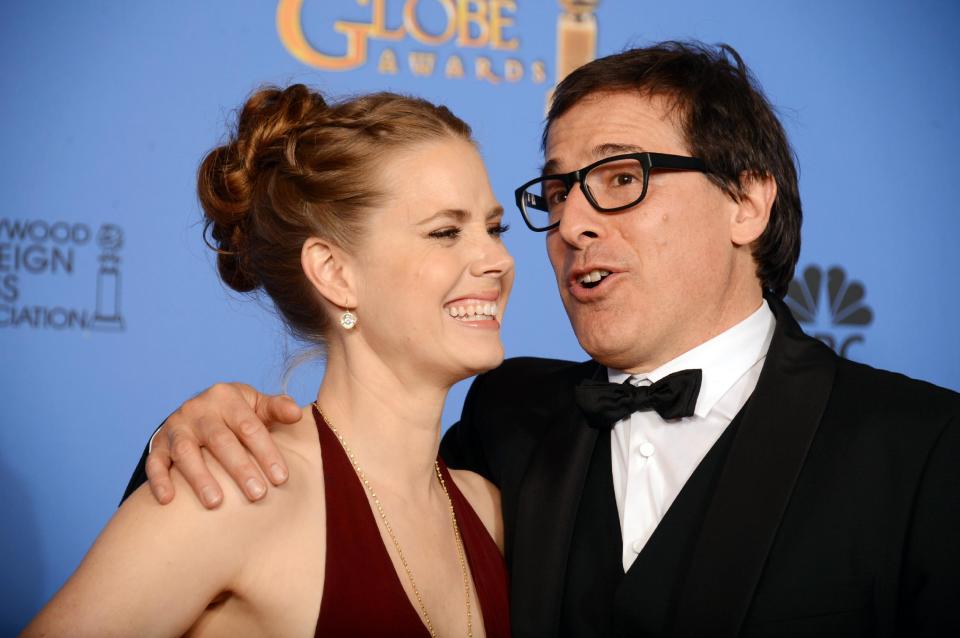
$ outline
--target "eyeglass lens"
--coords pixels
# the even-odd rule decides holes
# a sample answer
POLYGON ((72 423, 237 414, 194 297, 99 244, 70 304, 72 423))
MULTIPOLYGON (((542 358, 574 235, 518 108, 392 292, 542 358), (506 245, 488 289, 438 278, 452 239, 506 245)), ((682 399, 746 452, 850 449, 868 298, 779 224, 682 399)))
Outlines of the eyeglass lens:
MULTIPOLYGON (((612 209, 629 205, 638 201, 643 192, 644 170, 643 164, 638 159, 621 159, 596 166, 586 174, 584 186, 600 209, 612 209)), ((562 179, 544 179, 529 186, 522 198, 525 210, 533 223, 539 226, 545 226, 557 223, 562 215, 569 190, 562 179)), ((576 184, 572 184, 570 188, 577 188, 576 184)))

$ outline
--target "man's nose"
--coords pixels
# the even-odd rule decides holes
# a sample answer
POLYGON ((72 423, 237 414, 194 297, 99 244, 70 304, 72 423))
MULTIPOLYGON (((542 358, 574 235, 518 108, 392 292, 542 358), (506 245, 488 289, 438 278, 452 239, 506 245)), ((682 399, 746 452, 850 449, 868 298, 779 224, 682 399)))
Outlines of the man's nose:
POLYGON ((603 217, 602 213, 596 211, 587 199, 581 188, 579 183, 574 183, 565 200, 557 231, 565 242, 573 246, 582 247, 588 243, 600 237, 602 233, 603 217))

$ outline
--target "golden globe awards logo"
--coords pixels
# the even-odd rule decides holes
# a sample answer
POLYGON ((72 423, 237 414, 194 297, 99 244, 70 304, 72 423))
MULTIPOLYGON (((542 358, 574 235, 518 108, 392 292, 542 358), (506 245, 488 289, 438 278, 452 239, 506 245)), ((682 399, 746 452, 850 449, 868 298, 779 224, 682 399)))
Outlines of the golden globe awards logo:
POLYGON ((121 249, 123 245, 123 229, 115 224, 105 223, 97 227, 84 223, 59 220, 0 218, 0 329, 33 329, 119 331, 125 329, 121 310, 121 249))
POLYGON ((873 322, 873 310, 865 304, 866 288, 861 282, 849 279, 845 271, 836 265, 825 272, 819 266, 808 266, 801 277, 795 278, 791 283, 785 301, 797 321, 813 329, 813 336, 821 340, 842 357, 847 357, 852 345, 864 342, 865 337, 861 330, 873 322))
POLYGON ((521 43, 517 31, 517 0, 355 0, 356 4, 366 8, 362 20, 336 20, 331 24, 316 23, 305 18, 305 9, 318 8, 321 0, 279 0, 276 17, 279 38, 291 54, 303 63, 321 70, 347 71, 363 67, 371 61, 371 42, 387 43, 374 55, 377 71, 385 75, 411 74, 417 76, 457 79, 472 78, 495 84, 529 81, 540 85, 547 80, 547 66, 541 59, 526 60, 520 55, 521 43), (400 58, 394 44, 409 42, 420 48, 400 58), (437 51, 441 47, 449 47, 442 52, 437 51))

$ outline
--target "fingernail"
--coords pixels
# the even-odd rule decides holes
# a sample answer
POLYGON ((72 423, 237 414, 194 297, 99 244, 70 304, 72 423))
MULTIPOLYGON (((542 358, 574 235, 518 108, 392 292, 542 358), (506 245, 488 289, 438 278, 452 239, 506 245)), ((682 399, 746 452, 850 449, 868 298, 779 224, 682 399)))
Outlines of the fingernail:
POLYGON ((287 477, 287 473, 280 465, 275 463, 271 467, 271 473, 273 480, 279 483, 285 481, 287 477))
POLYGON ((220 495, 216 489, 210 486, 207 486, 202 489, 202 499, 206 505, 211 506, 218 504, 220 500, 220 495))
POLYGON ((265 486, 258 480, 251 478, 246 481, 247 492, 254 498, 258 499, 263 496, 266 490, 265 486))

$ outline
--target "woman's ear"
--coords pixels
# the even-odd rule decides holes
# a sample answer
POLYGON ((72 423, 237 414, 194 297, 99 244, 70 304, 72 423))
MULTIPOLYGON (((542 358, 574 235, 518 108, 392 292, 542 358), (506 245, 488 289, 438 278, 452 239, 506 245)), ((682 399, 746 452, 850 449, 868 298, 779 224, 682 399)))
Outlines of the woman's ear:
POLYGON ((335 307, 349 309, 356 306, 355 284, 351 267, 348 257, 339 247, 321 238, 311 237, 304 242, 301 253, 301 263, 305 274, 315 289, 330 303, 335 307))
POLYGON ((772 175, 762 175, 746 173, 741 175, 742 193, 731 221, 731 240, 738 246, 750 245, 762 235, 769 222, 772 206, 777 194, 777 188, 776 183, 772 175))

